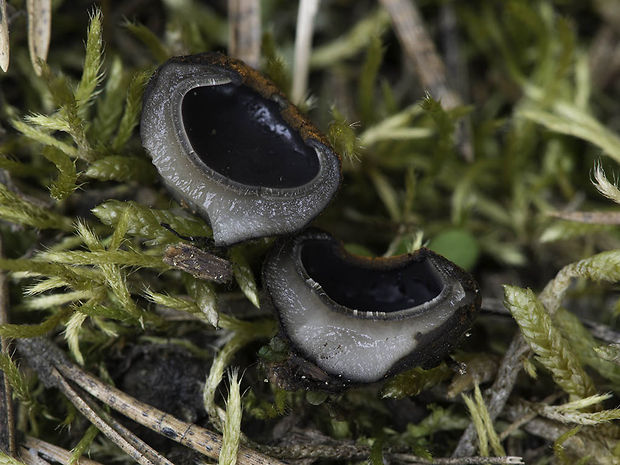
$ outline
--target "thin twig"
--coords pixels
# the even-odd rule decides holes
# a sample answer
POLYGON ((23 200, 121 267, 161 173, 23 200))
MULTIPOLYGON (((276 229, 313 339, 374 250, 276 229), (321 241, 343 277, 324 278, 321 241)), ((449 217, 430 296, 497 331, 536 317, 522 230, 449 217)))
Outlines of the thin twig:
MULTIPOLYGON (((435 99, 440 100, 444 108, 451 109, 461 104, 461 99, 458 94, 448 83, 446 73, 446 68, 430 36, 427 31, 422 18, 413 0, 379 0, 389 13, 400 43, 408 59, 414 66, 415 71, 423 87, 428 90, 435 99)), ((456 142, 463 157, 469 161, 473 161, 473 151, 468 131, 468 123, 462 119, 456 126, 456 142)))
POLYGON ((119 431, 112 425, 108 424, 92 407, 84 398, 80 396, 58 372, 55 368, 51 368, 49 374, 53 380, 55 385, 60 389, 80 412, 105 435, 110 439, 132 458, 142 465, 174 465, 149 446, 127 430, 123 428, 119 431))
POLYGON ((309 64, 311 52, 314 21, 319 4, 319 0, 301 0, 299 6, 297 21, 293 83, 291 95, 293 103, 298 104, 303 102, 307 89, 309 64))
MULTIPOLYGON (((370 456, 371 450, 369 446, 349 441, 336 441, 326 437, 326 444, 306 444, 297 442, 291 445, 278 447, 270 446, 261 446, 261 449, 284 459, 343 460, 353 461, 366 459, 370 456)), ((521 457, 475 457, 453 458, 434 458, 430 460, 418 456, 387 448, 383 452, 384 457, 391 462, 414 464, 464 465, 473 464, 522 464, 521 457)))
POLYGON ((449 465, 511 465, 524 464, 522 457, 512 456, 490 457, 480 457, 444 458, 436 458, 428 460, 406 454, 393 454, 393 458, 409 464, 416 464, 449 465))
MULTIPOLYGON (((500 441, 503 441, 515 431, 531 421, 537 417, 538 413, 534 411, 529 411, 519 418, 513 421, 500 435, 500 441)), ((550 405, 558 399, 563 393, 555 393, 546 397, 542 402, 548 405, 550 405)))
MULTIPOLYGON (((136 422, 188 447, 210 458, 217 459, 222 445, 222 437, 218 434, 193 424, 181 421, 173 416, 140 401, 90 375, 68 360, 64 353, 47 340, 43 339, 22 339, 17 341, 18 349, 30 364, 44 367, 46 363, 51 369, 57 369, 62 375, 76 384, 97 399, 136 422)), ((245 447, 240 447, 237 463, 241 465, 283 465, 282 462, 245 447)), ((39 376, 46 374, 41 372, 45 368, 38 367, 39 376)))
POLYGON ((594 211, 575 211, 567 212, 560 211, 549 213, 549 216, 565 220, 586 224, 615 225, 620 224, 620 212, 608 211, 610 212, 594 211))
POLYGON ((250 66, 255 68, 258 66, 260 58, 261 38, 260 5, 260 0, 228 0, 229 30, 229 55, 240 59, 250 66))
MULTIPOLYGON (((31 436, 26 436, 23 445, 25 448, 30 450, 30 452, 34 452, 52 460, 63 464, 67 464, 70 462, 72 454, 65 449, 31 436)), ((101 463, 83 457, 78 460, 77 465, 102 465, 101 463)))
POLYGON ((0 0, 0 67, 5 73, 8 69, 9 65, 9 31, 7 14, 6 7, 6 0, 0 0))
POLYGON ((457 94, 448 87, 444 63, 438 54, 434 44, 425 28, 423 21, 414 3, 409 0, 381 0, 382 4, 390 14, 396 33, 406 55, 414 66, 417 74, 422 84, 436 99, 440 99, 446 108, 454 108, 460 103, 457 94))
MULTIPOLYGON (((12 389, 5 374, 0 371, 0 389, 1 393, 0 406, 0 447, 8 452, 14 458, 17 453, 16 439, 15 418, 12 397, 12 389)), ((0 325, 9 323, 8 312, 8 288, 5 272, 0 272, 0 325)), ((0 342, 1 350, 3 355, 9 356, 10 352, 9 342, 6 337, 1 337, 0 342)), ((3 257, 3 245, 2 238, 0 235, 0 257, 3 257)))

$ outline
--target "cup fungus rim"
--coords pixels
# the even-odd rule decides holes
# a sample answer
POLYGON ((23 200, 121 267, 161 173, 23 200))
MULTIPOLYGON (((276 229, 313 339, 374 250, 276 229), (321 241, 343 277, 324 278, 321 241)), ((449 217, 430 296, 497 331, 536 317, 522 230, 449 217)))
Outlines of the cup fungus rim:
POLYGON ((451 279, 443 269, 437 265, 436 254, 429 249, 422 247, 411 253, 388 257, 366 257, 347 252, 342 242, 325 232, 315 229, 304 232, 294 238, 291 248, 295 258, 295 270, 304 280, 306 286, 316 291, 321 301, 335 311, 354 318, 376 320, 393 321, 418 316, 431 311, 438 305, 450 298, 458 285, 464 294, 463 285, 457 280, 451 279), (320 283, 314 280, 308 273, 301 257, 303 242, 309 240, 323 240, 335 245, 335 253, 338 257, 356 265, 376 271, 390 271, 417 261, 429 260, 434 279, 440 280, 441 290, 434 298, 414 306, 388 312, 359 310, 348 307, 335 301, 323 288, 320 283))
POLYGON ((208 53, 170 58, 167 63, 190 67, 199 65, 204 72, 198 73, 179 73, 178 79, 170 89, 171 99, 168 109, 171 113, 174 138, 182 148, 182 152, 191 164, 201 171, 213 182, 235 193, 245 195, 259 195, 268 198, 296 198, 305 196, 323 185, 326 172, 330 163, 327 158, 331 152, 341 167, 340 156, 331 148, 325 139, 299 112, 281 93, 277 88, 256 71, 241 62, 217 53, 208 53), (272 187, 243 184, 233 180, 216 171, 199 158, 190 141, 183 120, 182 112, 183 98, 194 88, 221 85, 229 83, 239 86, 244 85, 250 88, 263 98, 277 104, 280 110, 279 115, 287 125, 300 136, 304 144, 313 149, 319 165, 317 172, 312 179, 303 184, 292 187, 272 187), (212 70, 210 76, 205 76, 204 68, 212 70))
MULTIPOLYGON (((280 385, 296 388, 316 389, 337 392, 351 385, 360 385, 377 382, 413 366, 420 366, 427 369, 435 366, 454 349, 472 323, 480 307, 481 296, 479 286, 471 275, 447 259, 424 247, 414 253, 384 258, 370 258, 348 253, 340 240, 321 230, 311 228, 295 236, 280 239, 272 248, 263 265, 262 275, 267 297, 275 312, 280 324, 280 335, 288 342, 290 354, 285 360, 266 365, 280 385), (413 261, 418 257, 432 260, 429 265, 438 272, 435 278, 440 280, 447 296, 440 299, 436 296, 427 301, 424 310, 393 315, 400 310, 387 312, 390 318, 383 318, 375 313, 364 315, 364 311, 354 314, 351 309, 337 303, 312 281, 308 281, 308 273, 300 265, 302 259, 299 244, 311 239, 326 239, 341 247, 335 250, 357 264, 371 266, 380 271, 393 269, 413 261), (380 355, 382 350, 390 347, 399 349, 391 356, 380 355), (366 357, 363 367, 358 357, 366 357)), ((413 309, 418 310, 421 305, 416 305, 413 309)))

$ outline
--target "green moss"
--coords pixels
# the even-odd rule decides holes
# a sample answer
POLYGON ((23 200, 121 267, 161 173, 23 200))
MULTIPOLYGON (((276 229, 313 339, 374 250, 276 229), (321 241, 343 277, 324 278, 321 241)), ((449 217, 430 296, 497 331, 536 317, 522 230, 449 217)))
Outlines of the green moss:
MULTIPOLYGON (((448 110, 420 87, 386 10, 375 5, 340 3, 320 5, 312 54, 309 95, 317 97, 308 113, 343 157, 343 184, 336 199, 316 221, 361 254, 390 256, 427 244, 469 269, 482 284, 483 306, 501 283, 506 285, 506 302, 520 328, 483 314, 461 347, 466 354, 485 352, 501 360, 510 331, 521 331, 536 357, 516 364, 538 378, 519 377, 510 397, 515 405, 529 405, 559 390, 579 398, 610 390, 615 393, 578 411, 535 403, 556 428, 543 434, 523 427, 510 438, 521 448, 541 443, 532 460, 543 462, 553 454, 559 463, 607 463, 618 437, 615 421, 619 378, 616 349, 595 338, 580 316, 615 327, 613 298, 618 277, 617 179, 620 144, 617 130, 619 92, 605 72, 614 62, 607 56, 597 65, 597 53, 605 52, 605 31, 615 21, 601 2, 511 0, 507 2, 417 2, 420 13, 446 61, 449 85, 462 90, 463 106, 448 110), (460 68, 451 61, 450 34, 438 20, 448 7, 456 14, 460 68), (473 160, 466 162, 461 153, 465 141, 473 148, 473 160), (572 428, 574 422, 592 422, 580 430, 572 428), (471 131, 462 132, 464 116, 471 131)), ((0 325, 0 335, 11 338, 50 336, 88 370, 101 365, 124 347, 169 340, 189 348, 210 366, 203 404, 214 426, 232 425, 227 443, 234 452, 241 408, 226 410, 221 381, 230 366, 242 366, 241 393, 250 388, 242 407, 268 431, 282 414, 301 419, 302 432, 322 434, 333 446, 331 463, 346 463, 345 448, 363 446, 371 462, 396 462, 394 451, 437 457, 450 457, 468 423, 465 407, 444 395, 454 372, 445 363, 426 371, 417 366, 376 386, 355 388, 343 395, 284 391, 266 382, 257 360, 284 361, 292 348, 274 335, 278 326, 261 295, 260 265, 270 241, 255 241, 224 250, 213 249, 209 224, 178 206, 165 189, 141 145, 137 129, 144 87, 156 66, 172 55, 227 49, 226 12, 193 0, 137 7, 133 21, 116 24, 119 6, 109 4, 106 18, 96 9, 90 12, 87 32, 84 12, 55 4, 51 52, 41 77, 35 77, 27 57, 23 2, 12 2, 11 69, 1 77, 0 212, 3 249, 0 268, 9 274, 10 324, 0 325), (235 282, 227 286, 201 282, 161 262, 166 245, 190 240, 232 260, 235 282), (400 414, 415 411, 415 418, 400 414)), ((97 437, 57 392, 46 391, 4 354, 0 360, 22 412, 19 425, 23 432, 75 448, 75 457, 90 448, 106 460, 107 439, 97 437), (56 429, 63 418, 70 430, 56 429)), ((297 3, 263 2, 261 68, 286 93, 290 87, 297 3)), ((467 398, 481 436, 481 452, 503 454, 497 435, 506 425, 490 419, 491 402, 480 390, 467 398)))

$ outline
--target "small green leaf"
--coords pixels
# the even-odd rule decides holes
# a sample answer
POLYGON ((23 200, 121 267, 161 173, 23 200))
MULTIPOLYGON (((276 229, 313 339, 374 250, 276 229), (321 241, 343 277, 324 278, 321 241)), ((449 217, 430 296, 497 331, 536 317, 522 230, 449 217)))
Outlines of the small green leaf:
POLYGON ((320 405, 327 400, 328 396, 328 394, 324 392, 314 391, 309 391, 307 392, 306 393, 306 401, 310 404, 316 406, 320 405))
POLYGON ((235 279, 241 290, 254 306, 260 308, 259 298, 255 278, 254 280, 254 275, 244 255, 242 246, 232 247, 230 251, 230 258, 233 265, 233 272, 235 279))
POLYGON ((156 171, 151 162, 143 158, 111 155, 100 159, 92 163, 84 173, 85 176, 103 181, 129 182, 133 181, 145 183, 151 182, 156 176, 156 171))
POLYGON ((470 270, 476 263, 478 259, 480 251, 476 238, 468 231, 464 229, 455 229, 457 228, 444 231, 440 233, 430 241, 429 248, 450 260, 466 270, 470 270))
POLYGON ((365 61, 360 73, 358 93, 359 104, 363 122, 367 124, 371 123, 376 119, 377 111, 375 104, 375 92, 377 75, 383 58, 383 48, 381 40, 378 36, 373 36, 367 50, 365 61))
POLYGON ((143 24, 127 21, 124 25, 127 29, 147 47, 155 59, 160 63, 162 63, 168 59, 171 55, 171 54, 161 40, 157 36, 156 34, 143 24))
POLYGON ((264 73, 270 78, 283 93, 287 94, 289 89, 291 88, 291 78, 290 73, 283 58, 278 53, 273 35, 267 31, 262 38, 262 55, 265 62, 263 69, 264 73))

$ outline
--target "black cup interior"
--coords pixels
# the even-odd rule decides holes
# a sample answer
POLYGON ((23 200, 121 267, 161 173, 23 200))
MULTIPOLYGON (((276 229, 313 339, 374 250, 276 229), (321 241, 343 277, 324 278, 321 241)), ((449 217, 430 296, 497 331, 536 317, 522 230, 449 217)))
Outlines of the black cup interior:
POLYGON ((440 294, 443 285, 428 259, 410 262, 398 267, 387 269, 372 262, 347 261, 345 256, 340 253, 337 243, 332 240, 306 240, 301 247, 301 262, 308 275, 319 284, 330 298, 339 304, 351 309, 366 311, 392 312, 414 307, 430 300, 440 294))
POLYGON ((183 98, 181 110, 184 127, 190 143, 200 160, 215 171, 232 180, 248 186, 279 188, 292 188, 306 184, 316 176, 319 170, 319 161, 315 150, 304 143, 299 134, 288 125, 281 116, 279 105, 275 102, 264 98, 248 86, 229 84, 197 87, 187 92, 183 98))

